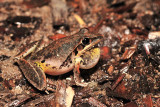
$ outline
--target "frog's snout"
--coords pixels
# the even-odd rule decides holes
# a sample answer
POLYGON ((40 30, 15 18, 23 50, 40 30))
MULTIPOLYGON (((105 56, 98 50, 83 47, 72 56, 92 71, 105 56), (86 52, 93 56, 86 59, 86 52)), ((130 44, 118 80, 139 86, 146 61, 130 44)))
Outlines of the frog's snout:
POLYGON ((94 47, 102 47, 104 43, 104 36, 102 35, 98 35, 96 41, 95 39, 95 43, 94 47))

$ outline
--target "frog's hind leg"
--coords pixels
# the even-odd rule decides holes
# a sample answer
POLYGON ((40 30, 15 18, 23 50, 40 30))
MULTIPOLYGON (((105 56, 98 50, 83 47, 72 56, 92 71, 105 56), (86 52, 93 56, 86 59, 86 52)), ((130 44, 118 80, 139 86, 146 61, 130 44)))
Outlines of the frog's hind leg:
POLYGON ((15 56, 14 60, 16 61, 27 56, 28 55, 34 52, 35 52, 35 49, 36 51, 38 44, 39 46, 39 42, 37 41, 34 42, 26 46, 23 50, 24 51, 22 51, 15 56))
POLYGON ((42 91, 42 90, 46 90, 46 77, 43 71, 35 65, 34 64, 32 65, 24 59, 21 59, 17 61, 18 64, 22 71, 24 75, 31 84, 36 88, 42 91))

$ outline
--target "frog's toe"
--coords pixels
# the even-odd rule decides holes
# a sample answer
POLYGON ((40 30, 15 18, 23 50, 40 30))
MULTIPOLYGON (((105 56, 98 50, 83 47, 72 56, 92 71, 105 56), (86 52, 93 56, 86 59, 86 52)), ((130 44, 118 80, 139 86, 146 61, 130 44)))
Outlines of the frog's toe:
POLYGON ((46 88, 46 77, 43 71, 39 68, 33 64, 32 66, 30 63, 28 63, 25 59, 21 59, 17 62, 22 71, 24 75, 31 84, 36 88, 40 90, 45 90, 46 88))

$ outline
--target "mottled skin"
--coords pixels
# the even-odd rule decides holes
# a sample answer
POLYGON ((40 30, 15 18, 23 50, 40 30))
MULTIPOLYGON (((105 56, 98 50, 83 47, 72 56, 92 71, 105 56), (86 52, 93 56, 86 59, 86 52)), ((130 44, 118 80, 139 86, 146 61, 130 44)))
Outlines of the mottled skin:
MULTIPOLYGON (((50 75, 60 75, 70 71, 73 70, 74 74, 74 78, 77 85, 82 86, 86 86, 86 84, 85 83, 81 83, 79 77, 79 68, 85 69, 89 69, 96 65, 99 59, 100 55, 100 49, 96 47, 92 47, 97 44, 102 40, 102 36, 97 34, 92 34, 87 32, 86 29, 82 29, 81 31, 74 35, 65 37, 51 43, 47 46, 37 52, 34 50, 37 48, 30 49, 30 51, 22 52, 24 54, 20 54, 15 58, 18 59, 17 62, 23 73, 30 83, 38 89, 41 90, 45 90, 46 88, 46 78, 45 73, 49 74, 50 75), (25 58, 30 54, 31 54, 29 58, 25 58)), ((37 45, 32 46, 36 48, 37 45)))
MULTIPOLYGON (((53 75, 58 75, 63 74, 71 70, 72 70, 74 65, 69 64, 67 64, 71 66, 70 67, 65 69, 66 68, 61 69, 63 68, 59 69, 59 67, 63 64, 61 63, 65 62, 68 57, 71 56, 71 55, 73 51, 77 46, 80 43, 78 42, 82 39, 78 36, 80 35, 75 34, 77 35, 65 37, 54 42, 53 42, 46 47, 39 51, 35 54, 32 56, 30 60, 34 62, 44 61, 45 59, 45 64, 51 65, 54 70, 55 67, 55 71, 54 73, 52 69, 52 72, 48 72, 48 74, 53 75), (56 68, 58 68, 59 71, 57 72, 56 68), (73 40, 75 41, 70 41, 73 40), (67 69, 69 70, 66 70, 67 69)), ((69 61, 68 63, 70 63, 69 61)), ((47 72, 46 70, 45 72, 47 72)))

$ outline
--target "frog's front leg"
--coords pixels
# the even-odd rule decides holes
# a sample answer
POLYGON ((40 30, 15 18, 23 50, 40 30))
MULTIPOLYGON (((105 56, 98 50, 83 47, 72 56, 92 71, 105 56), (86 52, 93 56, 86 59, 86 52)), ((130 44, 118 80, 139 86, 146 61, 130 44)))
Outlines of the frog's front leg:
POLYGON ((75 66, 73 70, 74 75, 74 79, 77 86, 79 86, 86 87, 88 84, 89 83, 81 82, 80 76, 80 72, 79 67, 80 69, 80 63, 84 60, 80 57, 76 57, 78 58, 75 58, 74 62, 75 60, 75 66))
POLYGON ((19 59, 17 62, 24 75, 31 84, 36 88, 40 90, 46 90, 46 77, 42 69, 34 64, 31 63, 24 59, 19 59))

